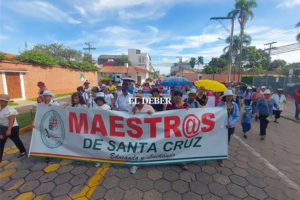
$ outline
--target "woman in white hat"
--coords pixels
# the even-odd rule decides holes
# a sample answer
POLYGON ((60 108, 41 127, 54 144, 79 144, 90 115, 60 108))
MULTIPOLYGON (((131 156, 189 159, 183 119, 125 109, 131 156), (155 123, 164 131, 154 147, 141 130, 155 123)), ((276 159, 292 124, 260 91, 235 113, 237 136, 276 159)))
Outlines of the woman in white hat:
POLYGON ((277 121, 280 117, 281 113, 283 110, 283 105, 285 105, 287 101, 285 95, 283 94, 284 92, 282 88, 278 88, 280 89, 277 89, 277 92, 273 94, 271 98, 273 99, 278 106, 279 108, 279 110, 277 110, 274 106, 273 109, 273 113, 275 117, 275 118, 274 122, 276 123, 280 123, 277 121))
MULTIPOLYGON (((233 96, 234 98, 235 94, 233 94, 232 90, 226 90, 223 95, 222 98, 222 103, 221 101, 218 105, 218 107, 223 107, 227 110, 228 118, 227 124, 226 127, 228 130, 228 144, 229 144, 231 137, 232 133, 233 134, 235 130, 236 121, 237 122, 239 118, 239 109, 237 104, 233 101, 233 96)), ((221 160, 220 162, 219 160, 219 164, 222 168, 224 166, 224 162, 221 160)))
POLYGON ((18 148, 20 153, 17 157, 19 158, 25 155, 26 155, 26 150, 22 142, 19 137, 19 126, 16 119, 16 115, 18 115, 18 113, 13 107, 9 106, 8 107, 8 102, 14 102, 12 101, 11 101, 9 96, 5 94, 0 94, 0 162, 2 162, 2 160, 4 149, 5 144, 7 140, 7 138, 10 138, 18 148))
POLYGON ((275 101, 271 98, 271 94, 270 90, 267 89, 263 94, 264 94, 264 98, 260 99, 257 103, 257 107, 256 116, 260 117, 259 118, 260 124, 260 132, 261 140, 264 140, 266 135, 266 130, 270 119, 271 121, 273 117, 273 107, 275 107, 278 111, 279 109, 279 108, 275 101))

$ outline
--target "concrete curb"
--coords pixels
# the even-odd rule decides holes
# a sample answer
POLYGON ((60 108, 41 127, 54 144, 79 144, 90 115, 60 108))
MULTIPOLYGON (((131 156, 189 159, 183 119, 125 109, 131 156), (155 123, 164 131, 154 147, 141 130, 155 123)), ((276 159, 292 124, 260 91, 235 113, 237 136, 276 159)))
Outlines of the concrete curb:
MULTIPOLYGON (((28 106, 32 106, 37 105, 37 102, 35 101, 26 100, 29 102, 24 104, 13 106, 11 107, 16 108, 20 108, 28 106)), ((58 100, 63 99, 69 97, 70 99, 71 95, 69 95, 67 96, 59 97, 54 99, 54 100, 58 100)), ((15 101, 15 103, 18 103, 18 101, 15 101)))
POLYGON ((20 127, 19 134, 19 135, 23 135, 23 134, 32 130, 32 125, 28 125, 28 126, 21 128, 20 127))
POLYGON ((281 116, 282 118, 292 121, 299 123, 300 123, 300 121, 287 117, 283 116, 281 116))

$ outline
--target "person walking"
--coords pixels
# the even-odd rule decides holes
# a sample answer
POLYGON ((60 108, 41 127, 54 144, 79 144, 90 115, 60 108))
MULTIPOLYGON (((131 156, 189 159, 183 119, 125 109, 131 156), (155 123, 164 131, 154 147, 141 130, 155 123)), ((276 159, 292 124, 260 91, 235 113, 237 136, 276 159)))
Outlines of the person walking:
POLYGON ((199 89, 199 92, 196 98, 196 99, 199 103, 201 108, 202 108, 207 104, 208 98, 204 93, 205 91, 205 89, 202 85, 199 89))
POLYGON ((26 153, 26 149, 25 149, 24 145, 19 137, 19 126, 17 122, 16 117, 18 113, 13 107, 9 106, 8 105, 9 102, 13 102, 8 95, 4 94, 0 94, 0 162, 2 162, 5 144, 7 140, 7 138, 10 138, 14 143, 19 150, 19 156, 18 154, 17 158, 23 157, 26 153))
POLYGON ((96 105, 95 99, 97 95, 100 91, 98 87, 94 87, 91 91, 91 95, 89 99, 89 103, 87 104, 89 108, 94 108, 96 105))
MULTIPOLYGON (((252 110, 252 111, 253 116, 256 112, 257 108, 257 101, 262 98, 263 98, 263 94, 261 92, 260 87, 257 87, 256 89, 256 93, 255 91, 251 96, 252 106, 251 104, 252 110)), ((255 121, 258 122, 258 117, 255 116, 255 121)))
POLYGON ((266 88, 266 86, 262 86, 261 89, 261 94, 263 94, 265 92, 266 88))
POLYGON ((85 92, 89 92, 90 90, 90 82, 87 80, 86 80, 83 85, 83 88, 85 92))
POLYGON ((277 110, 274 106, 273 109, 273 113, 275 117, 275 118, 274 122, 276 123, 280 123, 277 120, 279 119, 283 110, 283 107, 287 102, 285 95, 283 94, 284 92, 282 88, 278 88, 280 89, 277 89, 276 93, 273 94, 271 98, 273 99, 278 106, 279 108, 279 110, 277 110))
POLYGON ((200 108, 200 105, 198 101, 196 101, 196 99, 197 93, 195 89, 190 89, 187 93, 188 98, 184 99, 184 102, 188 104, 187 105, 190 107, 188 108, 200 108))
POLYGON ((117 97, 119 98, 117 98, 115 106, 116 106, 117 110, 122 111, 130 112, 129 111, 131 110, 132 106, 130 103, 130 98, 133 98, 133 95, 128 92, 128 86, 123 86, 122 89, 122 94, 117 97))
POLYGON ((106 104, 110 106, 110 107, 114 107, 115 103, 114 95, 109 92, 111 91, 107 88, 105 88, 103 92, 104 92, 105 96, 105 100, 106 104))
POLYGON ((266 136, 267 132, 266 131, 270 120, 274 120, 273 117, 273 113, 272 111, 274 106, 278 111, 279 109, 279 108, 275 101, 271 98, 271 94, 270 90, 266 89, 264 93, 264 98, 260 99, 257 103, 257 107, 256 116, 259 117, 260 125, 260 132, 261 140, 264 140, 266 136))
MULTIPOLYGON (((218 107, 222 107, 226 109, 227 111, 228 118, 226 119, 228 120, 227 123, 226 127, 228 131, 228 145, 230 142, 232 134, 234 134, 236 123, 239 119, 239 114, 238 105, 233 101, 233 97, 236 95, 231 91, 233 90, 225 90, 223 95, 222 98, 222 103, 221 101, 218 105, 218 107)), ((225 165, 223 161, 224 160, 220 160, 219 162, 218 160, 220 168, 221 167, 224 167, 225 165)))
POLYGON ((253 115, 253 113, 251 111, 251 106, 245 106, 245 110, 243 114, 242 115, 241 124, 243 131, 243 136, 246 140, 247 138, 247 137, 246 133, 250 131, 251 129, 251 119, 253 115))
MULTIPOLYGON (((174 98, 172 103, 167 105, 165 109, 166 110, 172 110, 185 109, 189 109, 189 108, 188 104, 182 101, 182 99, 183 93, 180 91, 175 91, 174 94, 174 98)), ((186 170, 188 169, 188 168, 187 164, 183 163, 182 162, 181 167, 186 170)))
POLYGON ((83 108, 87 108, 87 106, 81 93, 77 92, 78 93, 74 93, 71 97, 71 105, 68 106, 72 107, 83 108))
POLYGON ((244 92, 243 97, 245 106, 252 104, 251 103, 252 90, 251 92, 252 88, 251 87, 247 87, 247 90, 244 92))
MULTIPOLYGON (((139 94, 135 94, 137 95, 135 96, 137 104, 133 107, 132 106, 131 112, 134 113, 146 113, 151 114, 155 112, 152 106, 145 104, 143 104, 143 95, 139 94)), ((130 173, 132 174, 136 173, 136 172, 138 168, 138 166, 132 166, 130 169, 130 173)))
POLYGON ((242 102, 243 101, 241 101, 243 97, 243 93, 240 89, 240 86, 238 85, 235 86, 235 90, 234 94, 236 95, 234 98, 234 102, 237 103, 237 104, 239 108, 239 110, 241 110, 242 102))
POLYGON ((300 120, 299 113, 300 115, 300 85, 298 85, 298 88, 295 92, 295 98, 294 96, 295 102, 295 118, 296 120, 300 120))
POLYGON ((115 85, 113 85, 112 81, 109 81, 109 85, 107 87, 111 93, 114 93, 116 88, 115 85))

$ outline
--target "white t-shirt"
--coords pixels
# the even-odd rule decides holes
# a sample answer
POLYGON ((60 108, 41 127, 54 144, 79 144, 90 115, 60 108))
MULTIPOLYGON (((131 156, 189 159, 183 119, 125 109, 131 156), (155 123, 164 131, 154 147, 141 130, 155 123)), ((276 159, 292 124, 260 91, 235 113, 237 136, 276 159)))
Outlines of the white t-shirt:
POLYGON ((105 104, 104 104, 101 106, 96 105, 92 108, 96 109, 101 110, 110 110, 111 108, 109 105, 105 104))
MULTIPOLYGON (((9 117, 13 115, 15 116, 19 114, 18 113, 13 107, 7 106, 0 112, 0 125, 4 126, 8 126, 9 124, 9 117)), ((13 126, 13 127, 18 126, 17 120, 15 119, 13 126)))
POLYGON ((91 97, 89 98, 90 108, 93 108, 97 105, 93 97, 91 97))
POLYGON ((112 100, 113 98, 114 100, 114 98, 113 94, 105 94, 105 98, 104 98, 107 105, 111 106, 112 100))
POLYGON ((87 105, 83 104, 76 104, 73 106, 71 105, 73 104, 69 105, 69 107, 73 107, 82 108, 87 108, 87 105))

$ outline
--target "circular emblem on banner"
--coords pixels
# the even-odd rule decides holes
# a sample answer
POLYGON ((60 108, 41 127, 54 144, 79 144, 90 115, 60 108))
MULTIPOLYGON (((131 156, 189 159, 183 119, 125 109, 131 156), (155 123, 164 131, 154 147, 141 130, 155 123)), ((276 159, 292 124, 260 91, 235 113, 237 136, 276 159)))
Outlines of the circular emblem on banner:
POLYGON ((65 131, 63 121, 58 112, 57 112, 53 110, 49 110, 43 117, 41 121, 40 128, 40 132, 42 141, 47 147, 52 149, 57 148, 61 146, 65 138, 65 131))

